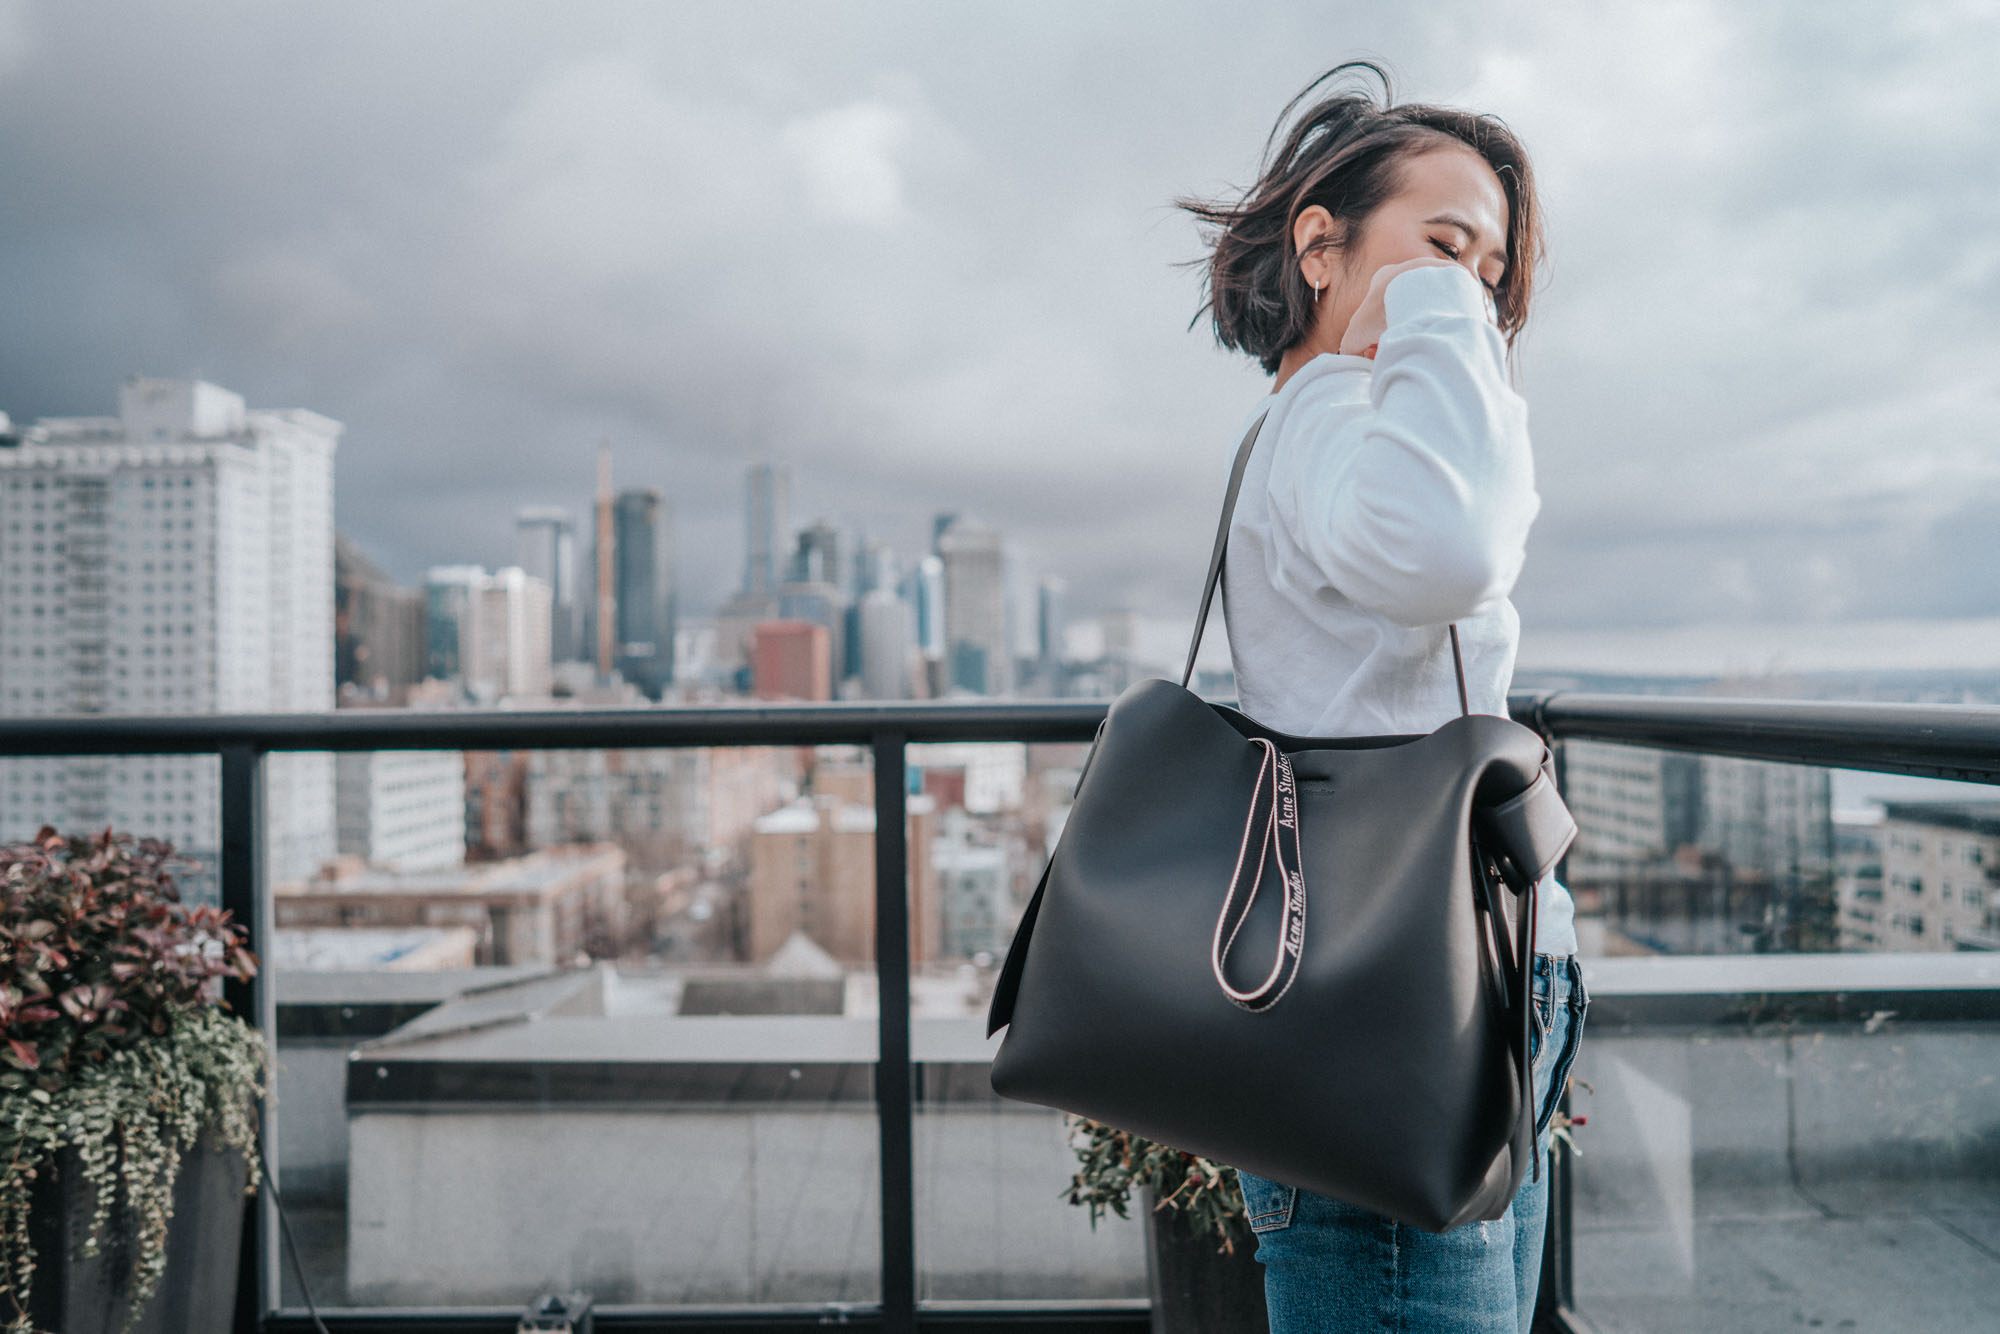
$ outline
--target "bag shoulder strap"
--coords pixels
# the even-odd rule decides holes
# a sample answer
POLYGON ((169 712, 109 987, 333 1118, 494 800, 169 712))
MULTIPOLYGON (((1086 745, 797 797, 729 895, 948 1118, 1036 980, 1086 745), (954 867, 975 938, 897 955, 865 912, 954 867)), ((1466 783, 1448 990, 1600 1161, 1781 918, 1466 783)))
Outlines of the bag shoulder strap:
POLYGON ((1195 660, 1224 564, 1230 523, 1253 447, 1268 416, 1268 409, 1258 415, 1247 431, 1237 450, 1228 484, 1196 621, 1180 684, 1185 689, 1192 677, 1195 660))
MULTIPOLYGON (((1238 448, 1228 483, 1192 637, 1179 683, 1184 690, 1191 680, 1197 653, 1224 566, 1230 525, 1250 456, 1268 416, 1268 408, 1251 424, 1238 448)), ((1469 702, 1457 629, 1455 623, 1449 627, 1454 669, 1462 715, 1470 715, 1469 702)))

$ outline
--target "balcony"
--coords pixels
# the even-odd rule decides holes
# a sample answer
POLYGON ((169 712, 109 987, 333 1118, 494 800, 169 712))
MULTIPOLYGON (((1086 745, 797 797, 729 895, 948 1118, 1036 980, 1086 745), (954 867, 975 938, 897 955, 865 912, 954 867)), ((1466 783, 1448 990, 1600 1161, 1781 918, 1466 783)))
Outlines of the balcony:
MULTIPOLYGON (((912 966, 906 746, 926 742, 1088 742, 1104 704, 993 703, 585 713, 15 720, 0 724, 7 755, 220 754, 223 819, 221 897, 264 942, 274 917, 259 865, 261 768, 271 752, 846 745, 865 747, 873 768, 873 975, 844 980, 832 1014, 690 1013, 691 972, 511 966, 464 974, 375 974, 372 980, 274 969, 230 998, 273 1035, 281 1073, 265 1136, 320 1314, 329 1329, 503 1330, 539 1286, 592 1288, 605 1330, 795 1328, 836 1323, 892 1329, 1147 1328, 1145 1258, 1136 1222, 1097 1228, 1056 1197, 1070 1169, 1058 1115, 994 1099, 984 1076, 992 1051, 977 1013, 938 1014, 953 978, 912 966)), ((1993 1329, 2000 1314, 2000 954, 1952 952, 1598 956, 1585 964, 1594 1003, 1571 1106, 1580 1155, 1558 1155, 1541 1328, 1582 1330, 1993 1329)), ((1515 715, 1554 739, 2000 783, 2000 710, 1556 695, 1513 700, 1515 715)), ((256 1205, 242 1329, 312 1329, 268 1193, 256 1205)), ((1716 935, 1767 948, 1786 937, 1785 903, 1771 891, 1762 932, 1716 935)))

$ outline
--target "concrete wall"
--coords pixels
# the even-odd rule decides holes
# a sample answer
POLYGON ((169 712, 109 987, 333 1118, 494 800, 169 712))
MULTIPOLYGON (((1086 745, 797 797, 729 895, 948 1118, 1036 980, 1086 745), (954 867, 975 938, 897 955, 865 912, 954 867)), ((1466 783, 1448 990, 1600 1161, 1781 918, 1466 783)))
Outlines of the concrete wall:
MULTIPOLYGON (((353 1118, 347 1296, 357 1305, 515 1304, 543 1289, 587 1288, 600 1303, 872 1302, 879 1299, 880 1236, 876 1121, 867 1108, 737 1111, 626 1110, 371 1112, 353 1118)), ((1057 1196, 1074 1167, 1058 1114, 975 1107, 922 1112, 916 1126, 919 1263, 927 1299, 1141 1297, 1145 1295, 1141 1224, 1111 1218, 1092 1233, 1085 1213, 1057 1196)))
POLYGON ((1595 1091, 1577 1090, 1574 1107, 1590 1121, 1579 1133, 1578 1185, 1601 1211, 1653 1206, 1684 1181, 1685 1189, 1930 1176, 2000 1178, 2000 1053, 1990 1026, 1897 1026, 1892 1020, 1871 1034, 1849 1026, 1755 1036, 1709 1032, 1586 1036, 1573 1073, 1595 1091))
MULTIPOLYGON (((514 1304, 541 1288, 587 1287, 604 1303, 872 1302, 878 1282, 877 1128, 868 1106, 550 1107, 441 1105, 428 1111, 360 1109, 349 1121, 348 1298, 357 1305, 514 1304)), ((1855 1024, 1776 1031, 1648 1029, 1590 1032, 1576 1067, 1575 1111, 1588 1116, 1575 1166, 1580 1257, 1614 1246, 1624 1278, 1645 1291, 1691 1292, 1698 1232, 1718 1217, 1819 1217, 1814 1199, 1884 1181, 1950 1182, 2000 1196, 2000 1066, 1993 1024, 1917 1025, 1888 1020, 1871 1034, 1855 1024)), ((933 1103, 918 1110, 915 1132, 920 1289, 927 1300, 1048 1300, 1144 1295, 1141 1224, 1110 1219, 1093 1233, 1084 1212, 1059 1198, 1074 1166, 1058 1114, 989 1103, 933 1103)), ((337 1141, 295 1118, 322 1110, 332 1055, 288 1050, 280 1081, 287 1176, 337 1141)))
POLYGON ((345 1192, 349 1152, 345 1092, 348 1057, 357 1040, 349 1037, 286 1039, 279 1044, 274 1084, 277 1104, 279 1178, 286 1202, 337 1199, 345 1192))

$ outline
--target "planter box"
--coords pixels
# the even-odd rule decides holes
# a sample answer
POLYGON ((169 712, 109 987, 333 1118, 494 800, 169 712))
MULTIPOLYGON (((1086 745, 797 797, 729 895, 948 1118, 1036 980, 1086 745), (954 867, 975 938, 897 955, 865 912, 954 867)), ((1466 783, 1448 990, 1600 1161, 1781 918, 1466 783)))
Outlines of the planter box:
POLYGON ((1268 1334, 1262 1267, 1254 1258, 1254 1241, 1240 1244, 1233 1255, 1220 1253, 1214 1238, 1190 1236, 1178 1218, 1153 1212, 1150 1191, 1143 1197, 1147 1213, 1147 1255, 1152 1334, 1268 1334))
MULTIPOLYGON (((228 1334, 233 1321, 241 1232, 245 1216, 247 1168, 241 1155, 221 1149, 208 1136, 183 1161, 174 1192, 174 1215, 169 1227, 166 1270, 153 1297, 134 1327, 134 1334, 228 1334)), ((37 1256, 30 1313, 34 1327, 72 1334, 117 1334, 130 1308, 130 1293, 122 1278, 131 1268, 131 1211, 115 1209, 103 1233, 99 1256, 87 1259, 80 1254, 96 1199, 73 1152, 59 1154, 55 1171, 36 1182, 29 1228, 37 1256)))

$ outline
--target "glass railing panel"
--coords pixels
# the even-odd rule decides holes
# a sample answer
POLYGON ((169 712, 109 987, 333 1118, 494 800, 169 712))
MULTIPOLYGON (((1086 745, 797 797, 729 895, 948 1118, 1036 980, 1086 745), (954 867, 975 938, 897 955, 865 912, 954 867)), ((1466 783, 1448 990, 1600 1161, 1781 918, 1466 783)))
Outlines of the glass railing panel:
POLYGON ((1001 1099, 991 1090, 989 1067, 997 1043, 986 1040, 981 1019, 914 1020, 913 1049, 919 1063, 914 1142, 920 1301, 936 1304, 966 1302, 1080 1303, 1142 1299, 1147 1295, 1144 1207, 1135 1197, 1129 1219, 1106 1214, 1093 1228, 1086 1209, 1068 1204, 1063 1195, 1077 1167, 1067 1118, 1059 1112, 1001 1099))
POLYGON ((1877 958, 1602 959, 1587 965, 1594 1000, 1571 1089, 1575 1144, 1570 1220, 1577 1310, 1599 1330, 1718 1334, 1793 1328, 1982 1331, 2000 1327, 2000 1151, 2000 973, 1986 956, 1962 953, 1877 958))
POLYGON ((1928 952, 2000 949, 2000 792, 1976 785, 1575 741, 1564 744, 1565 793, 1580 829, 1563 874, 1577 902, 1580 951, 1591 956, 1853 952, 1928 952))
POLYGON ((999 1099, 992 1091, 988 1069, 997 1043, 985 1037, 985 1018, 998 968, 1067 813, 1087 747, 1079 744, 912 744, 907 761, 911 792, 912 1038, 918 1080, 913 1135, 919 1299, 932 1304, 959 1302, 1066 1302, 1142 1298, 1146 1291, 1142 1224, 1110 1217, 1092 1229, 1087 1210, 1067 1203, 1063 1193, 1077 1165, 1062 1113, 999 1099))
MULTIPOLYGON (((303 880, 274 884, 277 929, 271 972, 279 1003, 279 1170, 315 1303, 351 1307, 520 1306, 541 1290, 586 1290, 600 1304, 689 1305, 872 1303, 880 1298, 880 1162, 874 1084, 872 772, 867 751, 849 747, 342 755, 343 857, 303 880)), ((304 1295, 287 1262, 281 1300, 296 1307, 304 1295)))

